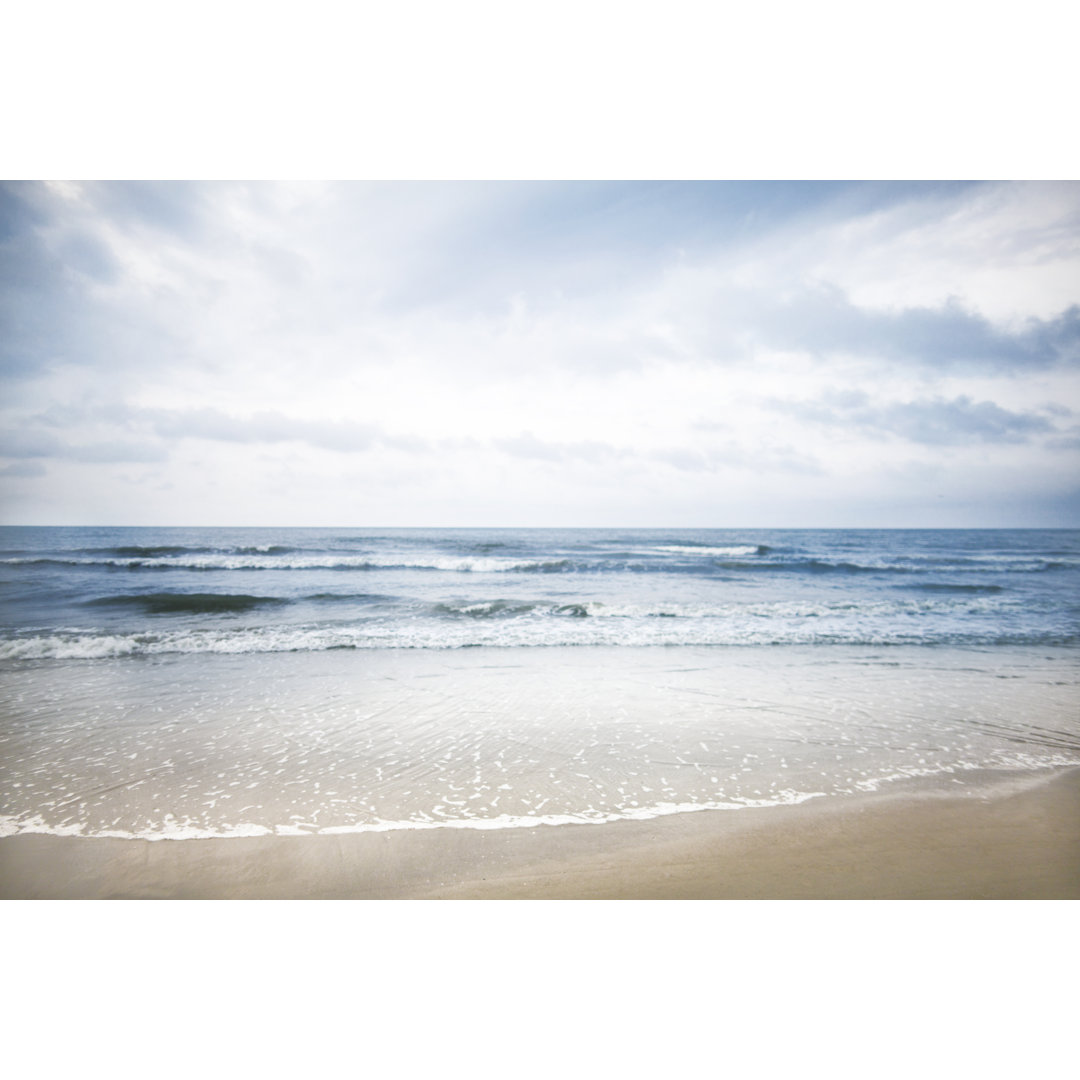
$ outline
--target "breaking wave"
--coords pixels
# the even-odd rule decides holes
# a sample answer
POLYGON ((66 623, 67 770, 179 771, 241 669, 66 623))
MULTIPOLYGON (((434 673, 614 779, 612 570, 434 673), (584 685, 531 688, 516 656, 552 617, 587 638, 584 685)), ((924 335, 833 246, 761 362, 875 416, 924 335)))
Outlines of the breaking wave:
POLYGON ((100 567, 134 570, 241 571, 273 570, 282 571, 331 570, 336 571, 421 570, 473 573, 552 573, 577 568, 568 558, 538 560, 491 557, 338 555, 332 554, 280 557, 291 549, 253 553, 242 550, 228 554, 217 552, 202 554, 185 549, 182 556, 136 556, 100 558, 72 556, 34 557, 11 557, 0 560, 0 564, 100 567))
POLYGON ((897 645, 1073 645, 1080 642, 1080 633, 1019 630, 1013 634, 959 629, 885 629, 836 622, 816 627, 811 621, 792 619, 786 623, 765 619, 733 625, 730 620, 663 617, 635 620, 589 617, 568 609, 561 618, 508 618, 478 617, 391 624, 376 622, 331 626, 324 625, 244 627, 230 630, 210 628, 131 633, 68 631, 20 635, 0 642, 0 661, 69 660, 157 656, 171 654, 320 652, 329 650, 406 649, 449 650, 475 647, 718 646, 851 645, 881 647, 897 645))
POLYGON ((934 593, 969 594, 997 594, 1005 591, 1003 586, 991 584, 965 584, 943 583, 917 583, 905 587, 920 591, 934 593))
POLYGON ((651 554, 655 552, 706 557, 742 557, 767 554, 773 550, 766 545, 742 545, 719 547, 684 543, 676 544, 656 545, 641 551, 642 554, 651 554))
POLYGON ((85 601, 85 607, 96 607, 136 608, 152 614, 186 613, 201 614, 246 612, 261 606, 277 606, 288 602, 279 598, 244 594, 176 593, 152 593, 148 594, 108 596, 85 601))

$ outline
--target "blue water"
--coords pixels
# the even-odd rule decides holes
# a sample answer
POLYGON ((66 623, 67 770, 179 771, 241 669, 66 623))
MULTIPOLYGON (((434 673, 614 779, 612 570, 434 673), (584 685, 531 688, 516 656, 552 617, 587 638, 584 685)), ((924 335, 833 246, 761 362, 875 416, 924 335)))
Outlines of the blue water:
POLYGON ((0 528, 0 659, 95 658, 169 653, 306 651, 351 648, 561 645, 924 644, 1074 644, 1080 641, 1080 530, 941 531, 107 529, 0 528))
POLYGON ((1080 530, 979 531, 94 529, 0 528, 0 835, 30 831, 149 839, 445 827, 494 828, 591 822, 842 797, 919 785, 961 793, 1080 765, 1080 530))

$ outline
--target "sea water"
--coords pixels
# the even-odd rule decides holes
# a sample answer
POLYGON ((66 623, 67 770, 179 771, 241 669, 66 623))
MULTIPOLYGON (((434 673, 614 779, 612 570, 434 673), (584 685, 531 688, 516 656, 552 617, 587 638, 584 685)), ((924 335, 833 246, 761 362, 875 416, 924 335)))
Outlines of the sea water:
POLYGON ((26 831, 160 838, 444 827, 489 828, 640 817, 710 808, 733 809, 891 789, 920 781, 965 791, 990 775, 1029 776, 1080 762, 1080 531, 469 530, 0 528, 0 835, 26 831))

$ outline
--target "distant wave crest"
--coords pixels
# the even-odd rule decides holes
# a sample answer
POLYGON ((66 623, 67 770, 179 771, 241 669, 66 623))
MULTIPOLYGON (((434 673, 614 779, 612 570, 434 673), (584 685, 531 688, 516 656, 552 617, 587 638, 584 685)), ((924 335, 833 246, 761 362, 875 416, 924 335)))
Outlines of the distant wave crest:
POLYGON ((335 553, 303 555, 294 555, 289 548, 278 551, 270 549, 258 553, 242 549, 226 554, 215 552, 201 554, 185 548, 183 555, 96 558, 80 556, 12 557, 0 560, 0 564, 106 567, 133 570, 239 571, 248 570, 303 571, 308 570, 367 571, 390 570, 422 570, 479 573, 519 572, 552 573, 575 568, 570 559, 515 559, 504 557, 339 555, 335 553))

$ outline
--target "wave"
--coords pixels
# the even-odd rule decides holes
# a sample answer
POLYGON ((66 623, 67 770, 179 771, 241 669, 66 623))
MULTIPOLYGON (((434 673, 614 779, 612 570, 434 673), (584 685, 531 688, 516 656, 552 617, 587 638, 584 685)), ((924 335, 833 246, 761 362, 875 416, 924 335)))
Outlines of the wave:
POLYGON ((319 603, 380 603, 393 601, 399 598, 391 595, 375 593, 333 593, 323 592, 303 596, 304 601, 319 603))
POLYGON ((504 600, 457 603, 447 602, 433 604, 430 609, 433 614, 453 617, 484 618, 516 616, 533 613, 543 606, 535 603, 523 603, 504 600))
POLYGON ((1073 646, 1080 643, 1080 632, 1034 628, 1011 633, 950 627, 875 628, 852 623, 819 624, 814 620, 793 620, 780 626, 775 620, 761 619, 734 624, 731 620, 663 618, 637 620, 571 617, 555 619, 485 618, 325 626, 206 627, 133 633, 71 630, 26 634, 0 641, 0 661, 59 660, 89 660, 181 654, 240 654, 382 649, 450 650, 475 647, 516 648, 520 647, 765 646, 809 646, 852 645, 869 647, 946 645, 969 646, 1073 646))
POLYGON ((245 612, 258 607, 281 605, 289 602, 284 599, 243 594, 175 593, 152 593, 147 594, 107 596, 85 601, 84 607, 135 607, 152 614, 204 614, 245 612))
POLYGON ((465 602, 443 602, 432 605, 430 611, 437 616, 461 617, 485 619, 496 617, 516 617, 533 615, 542 616, 587 617, 596 613, 595 609, 601 606, 589 603, 577 603, 555 604, 539 602, 524 602, 499 599, 487 601, 465 602))
POLYGON ((173 545, 126 545, 80 549, 79 554, 124 558, 143 559, 173 558, 191 555, 218 554, 235 554, 244 555, 259 554, 278 555, 292 553, 302 549, 282 545, 268 544, 231 547, 226 548, 205 546, 173 545))
POLYGON ((904 588, 933 593, 961 594, 997 594, 1006 590, 1003 586, 990 584, 922 583, 917 583, 909 585, 901 586, 904 588))
POLYGON ((348 824, 303 828, 292 823, 269 825, 247 822, 210 827, 186 821, 180 822, 168 815, 158 826, 139 830, 107 829, 87 830, 84 824, 49 825, 39 813, 21 819, 15 815, 0 815, 0 837, 37 834, 118 839, 165 840, 232 839, 268 836, 342 835, 405 830, 459 829, 476 830, 496 830, 572 824, 602 824, 625 820, 646 820, 677 814, 716 810, 738 810, 797 804, 808 800, 827 796, 827 792, 784 789, 771 796, 757 798, 734 796, 721 800, 666 802, 608 810, 586 810, 551 813, 500 814, 493 816, 434 817, 424 812, 415 817, 396 820, 379 819, 348 824))
MULTIPOLYGON (((497 600, 466 600, 435 603, 428 608, 429 613, 437 617, 486 619, 496 617, 510 618, 540 617, 611 619, 643 619, 666 618, 696 619, 777 618, 809 618, 850 612, 856 609, 855 604, 830 602, 822 604, 802 603, 785 601, 753 605, 664 603, 654 604, 616 603, 586 600, 557 603, 546 601, 497 600)), ((879 603, 878 608, 887 606, 879 603)))
POLYGON ((88 555, 103 555, 124 558, 153 558, 177 556, 188 554, 210 553, 218 549, 210 547, 193 547, 178 545, 159 545, 153 546, 131 545, 109 547, 81 549, 88 555))
POLYGON ((0 560, 0 564, 46 565, 113 568, 135 570, 233 571, 240 570, 282 570, 286 571, 325 570, 335 571, 422 570, 470 573, 554 573, 576 568, 568 558, 523 560, 507 558, 439 556, 425 557, 405 556, 339 555, 329 554, 283 559, 268 551, 257 554, 187 554, 183 557, 116 557, 100 559, 80 557, 17 557, 0 560))
POLYGON ((733 811, 795 805, 816 799, 844 798, 856 793, 886 791, 896 785, 908 788, 952 776, 961 784, 966 774, 974 774, 982 784, 990 779, 1016 790, 1016 785, 1026 785, 1058 770, 1075 768, 1079 761, 1076 745, 1051 743, 1040 753, 1016 751, 987 760, 958 760, 916 765, 881 766, 877 775, 869 775, 845 789, 827 780, 824 785, 807 778, 801 785, 752 795, 721 793, 696 798, 647 800, 643 806, 631 801, 607 808, 567 806, 560 811, 541 812, 540 806, 514 813, 448 808, 445 803, 430 811, 417 808, 407 816, 383 818, 378 816, 347 820, 355 811, 338 824, 319 825, 310 822, 264 820, 212 821, 165 813, 157 820, 118 828, 119 820, 104 828, 81 821, 48 822, 40 811, 0 813, 0 836, 33 835, 151 841, 247 838, 269 836, 328 836, 399 831, 456 830, 500 830, 576 824, 601 824, 629 820, 644 821, 673 815, 711 811, 733 811))
POLYGON ((730 557, 734 558, 769 554, 773 549, 766 545, 739 545, 723 547, 708 546, 698 544, 685 543, 675 544, 655 545, 640 552, 646 554, 657 552, 692 555, 704 557, 730 557))
MULTIPOLYGON (((256 608, 287 605, 296 602, 287 598, 246 594, 194 593, 161 593, 125 594, 95 598, 82 603, 84 607, 136 608, 152 614, 183 613, 198 614, 245 612, 256 608)), ((368 604, 393 601, 398 598, 384 594, 364 593, 317 593, 302 597, 304 601, 315 603, 348 604, 368 604)))
POLYGON ((1010 560, 1002 559, 973 560, 961 558, 954 560, 920 560, 903 557, 891 560, 855 562, 846 560, 835 561, 813 557, 786 557, 749 562, 742 560, 715 560, 715 565, 727 571, 766 572, 773 573, 860 575, 902 575, 939 574, 944 572, 993 574, 1002 573, 1034 573, 1073 568, 1079 565, 1039 559, 1010 560))
POLYGON ((716 561, 716 565, 727 571, 745 571, 786 572, 816 574, 834 573, 839 574, 853 574, 899 572, 908 573, 913 572, 911 567, 886 564, 862 564, 845 561, 834 562, 813 558, 789 559, 755 562, 751 563, 737 560, 716 561))
MULTIPOLYGON (((535 554, 459 554, 420 549, 358 552, 270 544, 221 548, 172 545, 122 546, 45 554, 19 554, 0 558, 0 566, 48 566, 127 571, 230 572, 234 571, 435 572, 466 574, 661 574, 713 576, 730 575, 893 575, 938 577, 957 574, 1016 574, 1077 569, 1080 563, 1039 557, 995 554, 942 556, 855 554, 840 558, 814 552, 747 544, 720 546, 687 542, 658 544, 620 551, 555 551, 535 554)), ((496 543, 484 546, 498 551, 496 543)))

